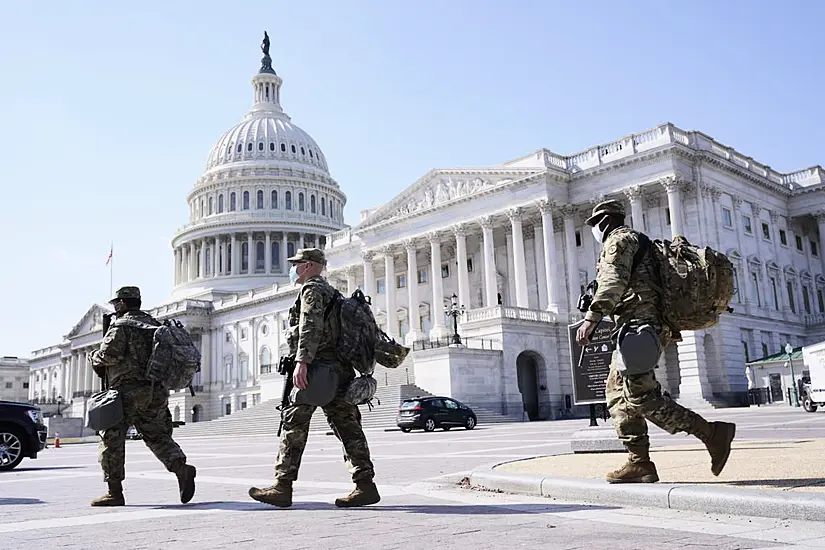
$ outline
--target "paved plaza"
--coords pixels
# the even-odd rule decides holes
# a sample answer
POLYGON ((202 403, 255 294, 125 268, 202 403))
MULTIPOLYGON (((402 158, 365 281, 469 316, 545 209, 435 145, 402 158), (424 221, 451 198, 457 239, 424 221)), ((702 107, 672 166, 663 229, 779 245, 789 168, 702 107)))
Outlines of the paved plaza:
MULTIPOLYGON (((383 501, 366 509, 335 509, 332 501, 352 489, 337 440, 322 433, 311 433, 292 510, 278 510, 248 499, 247 487, 270 485, 277 441, 271 437, 181 439, 180 443, 198 469, 198 490, 191 504, 180 505, 174 476, 166 472, 140 441, 127 442, 126 508, 101 509, 89 508, 89 501, 106 490, 96 460, 97 445, 81 444, 46 449, 36 461, 25 461, 17 470, 0 474, 0 536, 11 549, 35 543, 52 548, 357 548, 492 548, 515 547, 556 548, 738 548, 825 547, 825 523, 740 517, 669 510, 569 503, 545 498, 475 491, 435 480, 442 475, 463 472, 484 464, 568 452, 570 434, 588 424, 586 420, 499 425, 432 433, 368 432, 383 501)), ((810 414, 780 406, 759 409, 711 411, 706 416, 738 422, 738 441, 809 440, 825 437, 825 413, 810 414)), ((669 436, 653 427, 653 446, 684 445, 693 441, 684 435, 669 436)), ((810 476, 821 475, 821 468, 812 463, 810 476)))

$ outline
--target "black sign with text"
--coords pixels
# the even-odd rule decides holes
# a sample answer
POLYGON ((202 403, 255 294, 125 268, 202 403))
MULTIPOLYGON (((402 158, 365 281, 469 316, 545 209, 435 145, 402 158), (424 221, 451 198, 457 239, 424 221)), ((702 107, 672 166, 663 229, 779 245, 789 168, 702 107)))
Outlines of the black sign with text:
POLYGON ((576 333, 583 320, 568 326, 571 358, 571 362, 574 398, 574 404, 579 405, 605 403, 605 384, 609 371, 612 354, 615 348, 614 342, 609 338, 616 325, 608 318, 605 318, 599 324, 591 336, 590 342, 583 348, 576 343, 576 333))

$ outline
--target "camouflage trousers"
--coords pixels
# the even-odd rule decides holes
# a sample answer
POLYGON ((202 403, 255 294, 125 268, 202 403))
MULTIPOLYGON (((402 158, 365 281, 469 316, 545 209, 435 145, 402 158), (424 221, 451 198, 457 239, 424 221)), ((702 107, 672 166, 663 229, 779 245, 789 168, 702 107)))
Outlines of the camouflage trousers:
POLYGON ((699 415, 675 402, 667 392, 663 392, 653 370, 645 373, 631 376, 622 375, 616 368, 618 351, 614 351, 606 386, 606 401, 619 439, 628 447, 642 447, 649 448, 649 441, 647 420, 671 434, 682 432, 695 435, 697 423, 703 421, 699 415))
POLYGON ((183 451, 172 438, 173 427, 171 414, 168 408, 168 392, 160 387, 151 388, 148 384, 119 390, 122 398, 124 417, 120 424, 102 432, 99 447, 99 462, 102 468, 105 482, 116 482, 125 480, 125 450, 126 432, 133 424, 143 438, 144 443, 170 472, 175 472, 187 461, 183 451))
MULTIPOLYGON (((375 474, 368 444, 361 425, 361 414, 357 406, 347 403, 343 398, 345 385, 330 403, 323 407, 323 411, 334 434, 343 445, 343 457, 354 482, 373 480, 375 474)), ((275 467, 275 480, 297 481, 302 456, 307 442, 311 418, 317 407, 312 405, 292 405, 283 409, 283 430, 281 434, 279 450, 275 467)))

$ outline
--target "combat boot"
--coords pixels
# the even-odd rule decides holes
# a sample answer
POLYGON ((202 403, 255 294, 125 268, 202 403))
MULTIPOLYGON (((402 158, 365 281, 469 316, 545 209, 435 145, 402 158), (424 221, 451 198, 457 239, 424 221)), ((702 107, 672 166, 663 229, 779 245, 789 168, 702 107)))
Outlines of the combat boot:
POLYGON ((734 423, 720 422, 709 422, 698 416, 694 421, 694 425, 691 434, 694 435, 704 443, 711 457, 711 470, 714 476, 718 476, 722 471, 725 466, 730 454, 732 441, 735 436, 736 426, 734 423))
POLYGON ((372 480, 356 481, 356 487, 349 495, 335 500, 335 505, 339 507, 359 507, 378 503, 381 499, 376 486, 372 480))
POLYGON ((188 503, 193 498, 195 491, 195 487, 196 467, 186 464, 184 464, 175 472, 178 480, 180 499, 182 503, 188 503))
POLYGON ((122 483, 118 481, 119 482, 108 482, 108 490, 107 494, 92 501, 90 505, 94 507, 115 506, 125 506, 125 499, 123 494, 122 483))
POLYGON ((254 487, 250 488, 248 493, 250 497, 257 501, 279 507, 286 508, 292 506, 292 496, 293 490, 291 481, 277 480, 274 485, 261 489, 254 487))
POLYGON ((622 467, 606 475, 606 480, 610 483, 654 483, 659 481, 655 465, 649 458, 649 448, 640 446, 628 446, 628 460, 622 467))

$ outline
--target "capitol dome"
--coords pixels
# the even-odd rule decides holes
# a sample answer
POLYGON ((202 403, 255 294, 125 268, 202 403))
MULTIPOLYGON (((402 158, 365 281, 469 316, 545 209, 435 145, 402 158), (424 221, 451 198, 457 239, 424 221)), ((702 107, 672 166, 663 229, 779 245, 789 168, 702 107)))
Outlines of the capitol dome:
POLYGON ((301 247, 325 247, 325 236, 344 228, 343 210, 347 199, 330 174, 326 160, 319 146, 309 134, 294 124, 280 105, 282 80, 272 68, 268 38, 265 34, 261 70, 252 78, 253 104, 242 120, 219 138, 208 155, 204 174, 197 181, 187 197, 190 213, 189 222, 180 228, 172 240, 175 258, 174 297, 240 292, 275 283, 288 283, 287 258, 301 247))

